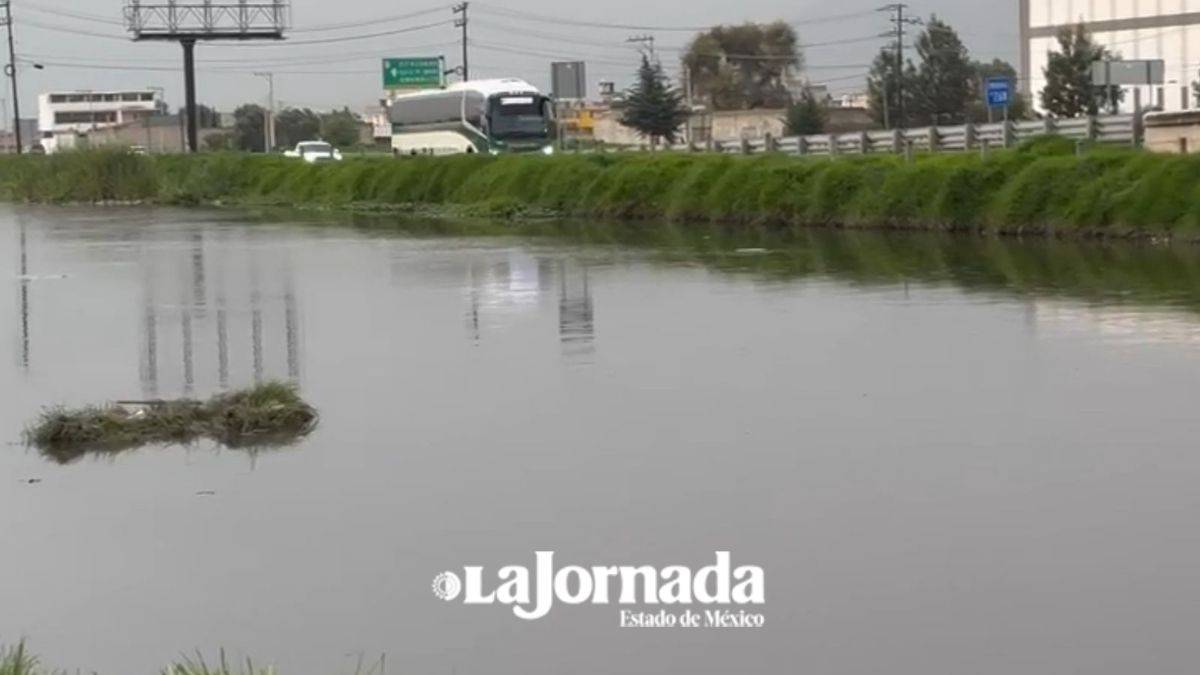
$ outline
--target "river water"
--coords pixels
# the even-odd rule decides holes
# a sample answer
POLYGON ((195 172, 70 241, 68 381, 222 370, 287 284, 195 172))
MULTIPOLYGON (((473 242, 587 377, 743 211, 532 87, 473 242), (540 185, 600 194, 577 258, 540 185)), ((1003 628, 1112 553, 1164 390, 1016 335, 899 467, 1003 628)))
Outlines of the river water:
POLYGON ((387 672, 420 674, 697 673, 1183 673, 1200 663, 1200 460, 1196 406, 1200 369, 1200 249, 824 232, 789 241, 659 229, 639 236, 598 225, 579 226, 563 237, 476 237, 424 225, 410 231, 205 211, 0 207, 0 438, 0 643, 25 638, 50 667, 106 674, 153 673, 185 651, 253 657, 288 674, 336 675, 385 658, 387 672), (765 628, 728 630, 639 630, 618 628, 618 606, 557 605, 545 619, 522 622, 506 607, 441 602, 429 591, 435 573, 471 566, 534 565, 534 551, 554 551, 560 565, 710 565, 717 550, 766 570, 765 628), (293 379, 322 414, 320 429, 297 446, 251 453, 201 444, 55 462, 20 444, 21 429, 46 405, 207 395, 270 379, 293 379))

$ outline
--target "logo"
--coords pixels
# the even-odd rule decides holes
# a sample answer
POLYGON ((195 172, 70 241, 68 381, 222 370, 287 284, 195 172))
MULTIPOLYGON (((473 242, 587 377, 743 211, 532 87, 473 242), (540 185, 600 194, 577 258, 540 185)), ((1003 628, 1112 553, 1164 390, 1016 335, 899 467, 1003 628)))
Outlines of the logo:
POLYGON ((458 575, 450 571, 446 571, 437 575, 434 579, 432 585, 432 589, 435 596, 445 601, 450 602, 456 599, 460 594, 462 590, 462 583, 458 575))
POLYGON ((751 565, 733 566, 731 552, 715 552, 714 563, 695 570, 679 564, 660 568, 652 566, 570 566, 555 569, 553 551, 535 552, 534 568, 512 564, 500 568, 490 576, 482 566, 464 566, 462 576, 450 570, 437 574, 431 587, 437 598, 451 603, 461 595, 463 605, 507 605, 519 619, 531 621, 545 618, 557 603, 569 605, 611 605, 676 608, 703 607, 704 612, 659 610, 651 612, 622 609, 619 614, 621 627, 689 627, 738 628, 761 627, 765 622, 764 615, 741 608, 765 605, 765 573, 762 567, 751 565))

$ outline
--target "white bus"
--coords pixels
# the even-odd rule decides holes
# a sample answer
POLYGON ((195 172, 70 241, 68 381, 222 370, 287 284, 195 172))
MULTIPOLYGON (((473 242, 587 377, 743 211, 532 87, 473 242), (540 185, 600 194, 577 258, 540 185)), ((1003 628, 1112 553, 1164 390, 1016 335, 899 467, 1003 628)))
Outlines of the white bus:
POLYGON ((556 132, 552 101, 533 86, 520 79, 472 81, 454 84, 444 89, 426 90, 400 95, 391 100, 389 115, 392 126, 392 146, 395 156, 477 153, 539 152, 553 154, 556 132))

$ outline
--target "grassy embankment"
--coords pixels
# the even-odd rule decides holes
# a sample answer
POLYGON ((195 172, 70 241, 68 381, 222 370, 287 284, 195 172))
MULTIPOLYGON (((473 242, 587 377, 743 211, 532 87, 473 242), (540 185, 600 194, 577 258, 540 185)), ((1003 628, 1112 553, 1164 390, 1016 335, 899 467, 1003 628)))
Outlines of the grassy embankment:
POLYGON ((12 200, 50 203, 136 201, 166 204, 224 204, 422 212, 439 211, 459 215, 516 217, 536 215, 780 227, 829 226, 860 228, 943 229, 997 232, 1200 238, 1200 157, 1164 156, 1123 149, 1095 148, 1077 158, 1072 142, 1048 138, 982 158, 975 154, 924 156, 910 164, 895 156, 800 158, 781 155, 746 157, 693 154, 419 158, 350 160, 336 165, 310 166, 286 158, 228 154, 152 157, 99 152, 0 159, 0 196, 12 200))
POLYGON ((114 454, 150 444, 190 443, 207 437, 229 447, 257 447, 287 444, 307 435, 314 429, 318 419, 317 411, 302 400, 292 385, 268 383, 247 390, 215 396, 204 402, 190 400, 119 403, 76 409, 54 408, 46 410, 26 432, 26 441, 45 455, 61 463, 68 463, 88 454, 114 454))

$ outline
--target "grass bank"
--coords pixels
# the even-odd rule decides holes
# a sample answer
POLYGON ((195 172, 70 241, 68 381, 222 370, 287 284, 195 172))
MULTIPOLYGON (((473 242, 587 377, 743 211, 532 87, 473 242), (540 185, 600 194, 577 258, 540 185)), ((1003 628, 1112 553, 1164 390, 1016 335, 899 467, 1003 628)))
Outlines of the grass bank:
POLYGON ((114 454, 146 445, 193 442, 202 438, 208 438, 230 447, 250 447, 285 444, 305 436, 314 429, 318 419, 317 411, 301 399, 292 385, 269 383, 251 389, 216 396, 204 402, 189 400, 114 403, 78 409, 54 408, 46 410, 26 432, 26 441, 45 455, 61 463, 68 463, 88 454, 114 454))
POLYGON ((72 153, 48 157, 7 157, 0 160, 0 195, 11 200, 49 203, 135 201, 165 204, 217 204, 422 212, 441 210, 458 215, 512 218, 531 215, 779 227, 833 226, 855 228, 942 229, 990 232, 1200 238, 1200 157, 1156 155, 1127 149, 1095 148, 1078 157, 1072 142, 1047 137, 982 159, 978 154, 924 156, 909 164, 895 156, 801 158, 778 155, 748 157, 701 154, 631 154, 539 156, 356 159, 333 165, 312 166, 279 157, 232 154, 144 157, 111 152, 72 153))

